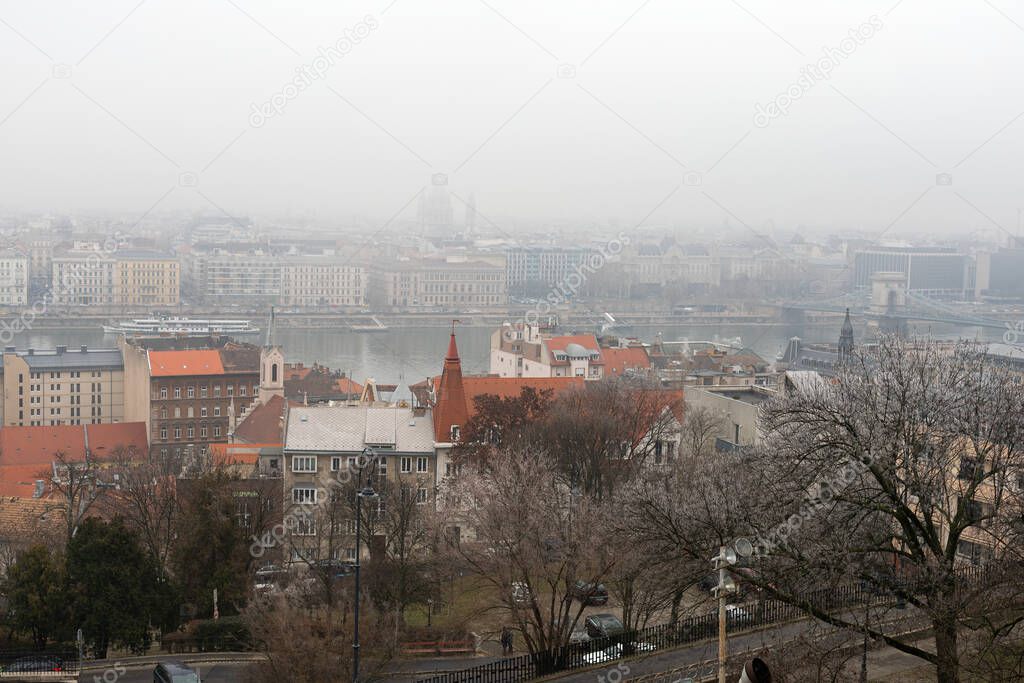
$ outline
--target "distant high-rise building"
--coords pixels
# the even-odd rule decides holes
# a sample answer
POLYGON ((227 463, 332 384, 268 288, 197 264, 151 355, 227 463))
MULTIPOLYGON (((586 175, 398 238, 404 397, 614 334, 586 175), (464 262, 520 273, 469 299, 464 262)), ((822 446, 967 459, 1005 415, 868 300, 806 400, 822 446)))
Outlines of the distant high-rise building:
POLYGON ((840 364, 852 360, 854 348, 854 333, 849 308, 847 308, 841 330, 838 345, 838 353, 840 364))
POLYGON ((854 286, 860 288, 870 287, 872 275, 880 272, 904 274, 906 280, 906 287, 908 291, 931 296, 964 296, 968 288, 968 256, 953 248, 937 247, 867 247, 857 251, 854 256, 854 286))

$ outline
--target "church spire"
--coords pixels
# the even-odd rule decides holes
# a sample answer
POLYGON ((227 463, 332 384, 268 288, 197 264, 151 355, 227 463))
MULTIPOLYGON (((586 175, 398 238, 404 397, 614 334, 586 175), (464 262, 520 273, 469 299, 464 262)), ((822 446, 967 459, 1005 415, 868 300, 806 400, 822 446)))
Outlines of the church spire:
POLYGON ((453 443, 457 441, 468 419, 468 411, 462 377, 462 371, 455 334, 455 325, 458 321, 453 319, 448 348, 437 392, 437 396, 433 411, 433 418, 435 430, 435 440, 440 443, 453 443))
POLYGON ((854 333, 853 326, 851 321, 849 308, 846 308, 845 317, 841 329, 838 345, 839 362, 846 362, 852 358, 854 349, 854 333))

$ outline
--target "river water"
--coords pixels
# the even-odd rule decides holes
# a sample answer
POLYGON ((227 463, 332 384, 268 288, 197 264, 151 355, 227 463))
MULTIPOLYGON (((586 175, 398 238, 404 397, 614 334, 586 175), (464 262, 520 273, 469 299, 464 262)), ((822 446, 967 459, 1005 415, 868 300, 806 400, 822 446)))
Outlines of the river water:
MULTIPOLYGON (((350 374, 358 382, 370 376, 382 384, 398 384, 401 388, 392 397, 397 398, 408 395, 406 385, 440 373, 447 349, 449 330, 446 326, 392 328, 388 332, 360 333, 345 329, 296 329, 279 325, 275 335, 289 362, 319 363, 350 374)), ((721 340, 737 338, 769 361, 773 360, 792 336, 800 336, 805 342, 836 342, 839 334, 839 325, 788 326, 781 324, 760 325, 685 326, 681 325, 636 326, 623 333, 650 342, 661 332, 663 340, 721 340)), ((32 330, 17 335, 13 343, 19 348, 52 348, 56 345, 75 347, 84 344, 94 348, 116 346, 116 336, 106 335, 98 329, 32 330)), ((456 328, 463 372, 469 374, 486 373, 488 368, 490 336, 494 328, 466 326, 456 328)), ((945 339, 961 337, 994 341, 1001 339, 1001 331, 922 325, 911 329, 911 333, 945 339)), ((864 339, 865 329, 856 329, 855 339, 864 339)), ((261 337, 251 337, 250 341, 259 344, 261 337)))

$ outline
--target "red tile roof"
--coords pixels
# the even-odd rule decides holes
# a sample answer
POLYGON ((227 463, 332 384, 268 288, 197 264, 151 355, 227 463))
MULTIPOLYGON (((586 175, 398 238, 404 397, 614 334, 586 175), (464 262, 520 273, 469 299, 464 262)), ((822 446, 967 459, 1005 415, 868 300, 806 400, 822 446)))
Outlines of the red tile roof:
POLYGON ((254 465, 258 463, 260 449, 266 447, 270 448, 282 446, 280 443, 234 443, 230 444, 219 443, 210 445, 210 451, 214 465, 220 466, 241 465, 254 465))
POLYGON ((462 380, 461 362, 459 358, 454 329, 451 335, 437 394, 437 399, 433 411, 433 419, 435 431, 435 441, 443 443, 451 442, 451 426, 456 425, 461 429, 465 427, 468 417, 467 402, 462 380))
POLYGON ((11 426, 0 429, 0 467, 15 465, 30 465, 47 467, 52 463, 54 454, 59 452, 64 454, 67 459, 74 461, 83 461, 85 456, 85 435, 84 426, 61 425, 57 426, 11 426))
POLYGON ((550 351, 560 350, 564 351, 569 344, 575 343, 589 350, 595 351, 599 351, 599 346, 595 335, 591 334, 587 335, 569 335, 552 337, 544 341, 550 351))
POLYGON ((89 450, 92 456, 97 459, 104 459, 120 455, 129 456, 133 459, 145 459, 148 454, 148 442, 145 422, 132 422, 130 423, 96 424, 82 425, 86 432, 89 450))
POLYGON ((224 368, 221 361, 220 353, 216 350, 157 351, 150 350, 149 355, 149 361, 151 376, 160 377, 206 375, 217 375, 224 374, 224 368))
POLYGON ((87 442, 91 457, 98 461, 108 460, 121 451, 135 460, 144 459, 148 452, 145 422, 130 423, 46 426, 6 427, 0 430, 0 495, 32 496, 35 479, 49 480, 56 454, 61 453, 68 462, 84 462, 87 442))
POLYGON ((276 395, 271 397, 267 403, 260 404, 249 412, 245 418, 236 428, 234 434, 234 439, 247 443, 273 443, 279 445, 283 442, 284 423, 283 418, 286 402, 283 397, 276 395))
POLYGON ((613 377, 620 376, 628 369, 648 369, 652 366, 647 351, 644 347, 636 346, 624 348, 602 348, 601 353, 605 368, 604 373, 605 377, 613 377))
POLYGON ((336 387, 341 393, 353 395, 361 395, 363 390, 362 385, 354 381, 348 377, 343 377, 336 380, 336 387))

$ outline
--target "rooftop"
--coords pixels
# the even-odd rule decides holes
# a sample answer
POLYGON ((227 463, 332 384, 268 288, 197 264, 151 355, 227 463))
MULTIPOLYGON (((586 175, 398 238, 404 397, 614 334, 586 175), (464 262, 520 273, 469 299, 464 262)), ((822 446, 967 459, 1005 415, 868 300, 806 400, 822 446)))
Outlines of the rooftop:
POLYGON ((285 436, 285 450, 307 452, 361 452, 366 446, 385 447, 396 452, 411 452, 434 453, 434 430, 431 418, 427 415, 416 415, 410 407, 378 407, 361 405, 325 405, 292 407, 289 411, 285 436))
POLYGON ((225 373, 221 360, 220 353, 216 350, 202 350, 172 351, 149 351, 149 361, 151 376, 156 377, 188 376, 203 375, 221 375, 225 373))
POLYGON ((10 347, 5 348, 5 354, 14 353, 24 360, 31 369, 36 370, 91 368, 123 368, 122 352, 118 349, 89 349, 85 347, 70 349, 64 346, 59 346, 54 349, 28 349, 17 351, 10 347))

